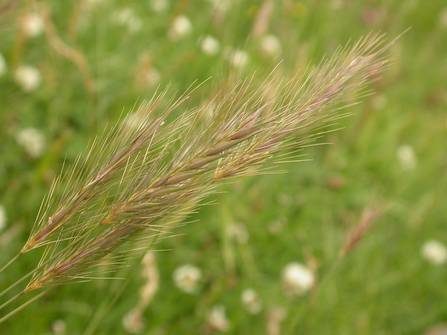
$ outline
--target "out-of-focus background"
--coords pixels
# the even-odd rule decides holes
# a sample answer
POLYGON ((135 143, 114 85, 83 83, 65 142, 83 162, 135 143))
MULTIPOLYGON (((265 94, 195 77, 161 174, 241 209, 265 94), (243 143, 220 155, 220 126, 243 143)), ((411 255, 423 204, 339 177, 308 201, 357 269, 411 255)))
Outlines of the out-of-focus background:
MULTIPOLYGON (((381 78, 369 87, 376 92, 348 110, 352 115, 339 121, 340 130, 326 135, 320 142, 332 144, 305 148, 311 161, 282 165, 289 173, 246 178, 220 187, 222 193, 209 198, 218 204, 201 207, 191 223, 175 229, 175 236, 156 244, 158 252, 148 253, 142 263, 123 269, 116 275, 131 278, 127 281, 98 281, 60 287, 0 325, 0 334, 245 334, 446 334, 447 324, 447 171, 447 3, 439 0, 349 1, 345 0, 273 1, 213 0, 187 1, 151 0, 0 1, 0 261, 2 266, 20 250, 28 235, 43 198, 64 160, 69 165, 101 129, 170 83, 169 94, 181 93, 195 81, 206 81, 187 102, 187 108, 198 106, 230 68, 261 79, 281 59, 285 77, 317 62, 340 46, 373 32, 384 32, 390 40, 410 28, 386 53, 393 61, 381 78), (353 233, 358 237, 352 245, 346 245, 353 233)), ((40 252, 28 254, 0 275, 0 290, 12 284, 38 264, 40 252)))

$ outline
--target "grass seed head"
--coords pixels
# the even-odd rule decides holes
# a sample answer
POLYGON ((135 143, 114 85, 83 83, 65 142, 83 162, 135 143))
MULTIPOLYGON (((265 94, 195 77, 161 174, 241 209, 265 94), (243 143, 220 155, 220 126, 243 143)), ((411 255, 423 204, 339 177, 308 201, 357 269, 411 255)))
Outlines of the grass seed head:
POLYGON ((237 82, 225 90, 218 91, 212 100, 216 107, 212 117, 203 119, 205 105, 193 111, 183 113, 172 121, 165 121, 187 97, 188 93, 171 102, 168 108, 162 109, 161 104, 166 92, 159 93, 150 101, 140 106, 131 122, 121 122, 94 141, 84 160, 80 160, 69 170, 56 180, 43 204, 34 229, 22 253, 41 246, 47 246, 41 261, 42 267, 35 274, 25 291, 66 282, 87 280, 92 267, 96 266, 104 256, 135 247, 136 240, 148 247, 155 237, 166 234, 197 207, 200 201, 215 190, 215 183, 222 180, 259 173, 262 166, 277 154, 308 145, 325 131, 320 129, 339 115, 333 112, 352 101, 353 91, 361 95, 366 83, 385 67, 386 61, 382 55, 385 49, 381 36, 371 35, 362 39, 351 48, 340 48, 331 58, 324 61, 304 78, 298 77, 286 82, 272 74, 265 82, 258 85, 251 79, 237 82), (66 188, 60 197, 55 191, 66 188))

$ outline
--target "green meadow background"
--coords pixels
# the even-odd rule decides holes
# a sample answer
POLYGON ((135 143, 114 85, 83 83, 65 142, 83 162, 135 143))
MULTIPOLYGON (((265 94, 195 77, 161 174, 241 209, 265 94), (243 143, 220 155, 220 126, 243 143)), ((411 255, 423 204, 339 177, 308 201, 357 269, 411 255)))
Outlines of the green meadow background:
MULTIPOLYGON (((42 200, 63 163, 71 164, 94 136, 125 113, 170 83, 168 96, 182 93, 195 81, 204 82, 185 103, 185 110, 202 104, 232 67, 260 82, 280 59, 285 78, 333 53, 339 45, 351 44, 371 32, 384 32, 390 41, 409 28, 386 52, 394 60, 380 78, 368 87, 375 92, 347 110, 351 115, 338 121, 337 131, 326 134, 319 142, 331 144, 305 148, 307 162, 282 164, 287 173, 246 178, 219 186, 220 193, 207 199, 215 205, 201 207, 185 224, 173 231, 173 236, 155 245, 153 270, 158 274, 155 294, 144 309, 140 333, 149 335, 186 334, 377 334, 436 334, 432 328, 447 322, 447 263, 436 264, 420 254, 424 244, 432 239, 447 245, 447 3, 441 0, 297 1, 212 0, 155 1, 147 0, 11 1, 0 0, 0 53, 5 62, 0 75, 0 203, 6 216, 0 235, 0 266, 13 257, 26 241, 42 200), (290 297, 284 291, 281 272, 291 262, 304 263, 315 275, 314 287, 303 295, 290 297), (174 270, 189 263, 202 271, 195 293, 183 292, 173 281, 174 270), (339 257, 347 236, 371 212, 378 214, 363 237, 345 257, 339 257), (34 127, 45 141, 38 154, 31 154, 19 139, 21 130, 34 127), (249 287, 257 292, 262 308, 258 314, 248 312, 241 300, 241 293, 249 287), (16 72, 24 65, 37 69, 41 81, 26 90, 16 72), (223 306, 228 324, 220 331, 209 324, 209 312, 216 306, 223 306), (23 28, 30 13, 46 16, 47 32, 23 28), (211 51, 202 49, 206 35, 218 42, 211 51), (179 15, 190 22, 177 31, 173 27, 179 15), (237 64, 229 62, 229 54, 240 51, 237 64), (234 226, 244 235, 234 237, 234 226), (276 37, 269 45, 265 36, 276 37)), ((127 280, 102 280, 59 287, 0 325, 0 334, 12 335, 75 334, 128 334, 122 318, 137 305, 147 281, 141 274, 141 265, 136 261, 115 274, 127 280)), ((0 275, 0 291, 15 282, 38 265, 40 250, 24 255, 0 275)), ((28 299, 24 299, 1 311, 3 315, 28 299)))

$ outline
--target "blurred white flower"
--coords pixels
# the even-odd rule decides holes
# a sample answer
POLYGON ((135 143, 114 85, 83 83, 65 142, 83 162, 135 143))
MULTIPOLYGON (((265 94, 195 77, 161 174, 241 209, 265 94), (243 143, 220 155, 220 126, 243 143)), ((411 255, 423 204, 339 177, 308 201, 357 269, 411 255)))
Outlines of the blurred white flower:
POLYGON ((1 76, 6 73, 7 69, 6 61, 5 60, 2 54, 0 52, 0 76, 1 76))
POLYGON ((302 295, 308 291, 314 286, 315 282, 315 278, 313 272, 303 264, 295 262, 289 264, 284 268, 282 276, 282 280, 284 289, 287 294, 291 296, 298 295, 302 295))
POLYGON ((34 37, 38 36, 42 34, 44 30, 44 21, 42 16, 36 13, 29 13, 24 16, 21 20, 21 26, 23 31, 27 37, 34 37))
POLYGON ((124 119, 124 124, 130 131, 141 130, 147 125, 147 120, 141 114, 137 113, 129 113, 124 119))
POLYGON ((133 16, 128 22, 128 28, 131 33, 135 33, 141 30, 143 26, 143 21, 140 17, 136 16, 133 16))
POLYGON ((215 38, 209 35, 208 35, 206 36, 205 36, 200 40, 201 44, 201 48, 202 52, 208 55, 215 55, 219 52, 220 48, 220 42, 215 38))
POLYGON ((186 264, 176 269, 173 274, 173 278, 176 285, 178 287, 183 291, 187 293, 193 293, 196 291, 198 282, 201 280, 202 276, 200 269, 192 265, 186 264))
POLYGON ((17 143, 22 146, 29 155, 34 158, 40 157, 44 153, 45 147, 45 139, 43 134, 38 130, 34 128, 24 128, 17 133, 16 138, 17 143))
POLYGON ((377 109, 383 109, 386 107, 387 103, 387 99, 385 95, 383 94, 376 94, 372 99, 372 103, 374 108, 377 109))
POLYGON ((274 35, 268 34, 270 35, 265 35, 261 38, 260 42, 260 46, 261 52, 265 55, 270 57, 274 57, 280 54, 282 49, 281 43, 279 39, 274 35))
POLYGON ((343 7, 344 5, 343 0, 332 0, 332 3, 331 4, 333 9, 339 9, 343 7))
POLYGON ((229 226, 228 231, 230 236, 238 242, 242 244, 246 244, 247 243, 249 239, 249 235, 247 230, 245 226, 241 223, 234 223, 229 226))
POLYGON ((280 233, 282 232, 284 227, 286 224, 286 222, 284 218, 281 218, 271 221, 267 227, 267 228, 271 234, 275 235, 280 233))
POLYGON ((224 332, 228 330, 229 326, 229 321, 226 316, 225 307, 221 305, 215 305, 208 314, 207 323, 213 330, 224 332))
POLYGON ((125 315, 122 320, 122 324, 125 330, 130 333, 133 334, 142 334, 145 328, 145 324, 144 319, 139 308, 134 308, 125 315))
POLYGON ((112 17, 112 18, 116 23, 121 24, 127 24, 127 23, 131 18, 135 16, 135 15, 132 8, 128 7, 126 7, 114 13, 114 14, 112 17))
POLYGON ((186 16, 182 15, 176 17, 173 21, 170 30, 169 28, 168 36, 173 40, 177 40, 182 38, 192 33, 193 27, 191 21, 186 16))
POLYGON ((439 14, 439 26, 444 29, 447 29, 447 8, 446 6, 439 14))
POLYGON ((293 199, 290 195, 282 193, 279 193, 277 196, 277 202, 282 206, 291 206, 293 203, 293 199))
POLYGON ((398 148, 397 152, 397 156, 400 163, 403 169, 408 170, 412 170, 416 168, 417 162, 416 156, 414 150, 411 146, 407 145, 403 145, 398 148))
POLYGON ((131 33, 135 33, 141 30, 143 26, 143 22, 141 18, 135 14, 132 8, 128 7, 126 7, 117 12, 113 15, 113 20, 118 24, 120 24, 126 26, 131 33))
POLYGON ((88 3, 92 5, 97 5, 106 4, 107 2, 107 0, 87 0, 88 3))
POLYGON ((253 314, 257 314, 261 311, 262 307, 262 304, 260 299, 257 293, 252 289, 246 289, 242 292, 241 299, 243 304, 249 313, 253 314))
POLYGON ((249 57, 247 53, 245 51, 237 49, 228 49, 226 53, 226 57, 228 61, 229 61, 231 65, 237 68, 241 68, 245 67, 248 63, 249 61, 249 57))
POLYGON ((15 70, 14 77, 17 84, 26 92, 30 92, 38 88, 41 82, 41 77, 40 73, 38 69, 32 66, 26 65, 21 65, 15 70))
POLYGON ((66 324, 63 320, 57 319, 52 324, 52 330, 55 335, 65 335, 66 333, 66 324))
POLYGON ((152 67, 151 69, 147 71, 146 78, 146 80, 150 87, 154 87, 154 86, 158 85, 161 79, 161 76, 158 70, 157 69, 152 67))
POLYGON ((213 119, 214 116, 217 109, 217 106, 215 102, 213 101, 211 102, 205 102, 202 107, 203 113, 203 117, 209 120, 213 119))
POLYGON ((421 254, 423 258, 424 258, 431 263, 435 265, 439 265, 445 263, 447 260, 447 247, 443 244, 440 242, 436 240, 427 240, 423 245, 421 250, 421 254))
POLYGON ((277 306, 268 311, 267 318, 267 333, 270 334, 281 334, 281 324, 286 317, 287 315, 287 311, 285 308, 277 306))
POLYGON ((7 220, 6 211, 3 205, 0 204, 0 231, 1 231, 5 228, 7 220))
POLYGON ((223 12, 227 12, 231 6, 232 4, 232 0, 208 0, 216 10, 223 12))
POLYGON ((162 13, 167 11, 169 7, 169 2, 166 0, 151 0, 150 2, 150 6, 154 12, 158 13, 162 13))

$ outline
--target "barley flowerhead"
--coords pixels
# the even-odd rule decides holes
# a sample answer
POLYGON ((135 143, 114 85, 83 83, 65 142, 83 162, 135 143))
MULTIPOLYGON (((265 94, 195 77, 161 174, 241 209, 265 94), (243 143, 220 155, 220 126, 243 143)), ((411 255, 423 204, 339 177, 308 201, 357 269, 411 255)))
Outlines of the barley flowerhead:
MULTIPOLYGON (((106 255, 112 255, 117 266, 125 263, 126 250, 147 250, 155 241, 165 237, 200 204, 203 199, 216 191, 217 182, 271 171, 262 169, 272 158, 281 154, 280 162, 297 159, 299 149, 314 142, 323 133, 326 126, 339 116, 333 112, 352 102, 353 93, 361 94, 365 84, 387 64, 381 55, 385 49, 379 36, 369 36, 359 41, 353 48, 340 48, 334 56, 308 72, 306 77, 297 76, 287 81, 273 73, 263 83, 256 83, 251 77, 243 80, 229 78, 221 89, 212 95, 210 103, 179 114, 174 113, 188 97, 189 92, 162 105, 167 91, 160 92, 139 107, 130 121, 119 123, 94 140, 86 153, 72 167, 65 169, 55 181, 43 203, 28 241, 22 249, 22 254, 41 246, 45 248, 39 267, 24 292, 71 282, 80 282, 93 279, 93 269, 106 255), (212 102, 214 111, 210 117, 205 117, 212 102)), ((292 293, 301 294, 314 285, 314 275, 299 264, 285 272, 284 281, 292 293)), ((193 290, 191 283, 201 277, 195 270, 194 275, 180 276, 188 282, 187 290, 193 290)))

